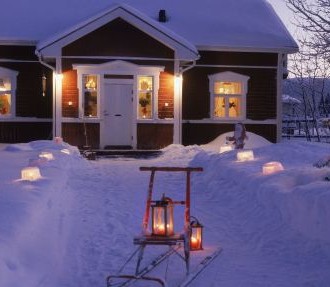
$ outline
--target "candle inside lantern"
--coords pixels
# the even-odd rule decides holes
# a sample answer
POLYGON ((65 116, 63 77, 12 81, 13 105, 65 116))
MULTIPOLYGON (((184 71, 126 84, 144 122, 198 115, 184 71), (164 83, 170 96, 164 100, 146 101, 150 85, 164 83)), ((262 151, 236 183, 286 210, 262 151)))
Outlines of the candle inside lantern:
POLYGON ((193 251, 201 250, 203 249, 202 245, 203 231, 203 226, 195 217, 191 217, 194 219, 190 224, 191 231, 190 240, 190 250, 193 251))
POLYGON ((241 162, 254 160, 254 154, 252 150, 242 150, 244 151, 239 151, 237 154, 237 160, 241 162))
POLYGON ((40 179, 41 177, 40 171, 38 167, 26 167, 21 170, 21 179, 23 180, 34 181, 40 179))
POLYGON ((264 175, 268 175, 274 173, 284 170, 284 169, 281 163, 279 162, 273 161, 275 162, 269 162, 264 164, 262 170, 264 175))
POLYGON ((155 201, 153 205, 151 205, 152 213, 152 235, 170 236, 174 234, 173 225, 173 203, 171 199, 164 196, 161 200, 155 201))

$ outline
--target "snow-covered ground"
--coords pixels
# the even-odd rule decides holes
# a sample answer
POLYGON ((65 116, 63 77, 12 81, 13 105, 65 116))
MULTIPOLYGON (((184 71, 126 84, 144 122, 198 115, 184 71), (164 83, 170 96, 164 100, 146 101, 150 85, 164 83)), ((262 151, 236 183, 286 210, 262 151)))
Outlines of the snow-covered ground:
MULTIPOLYGON (((77 287, 106 286, 105 279, 107 275, 116 273, 135 248, 133 238, 140 233, 148 183, 149 173, 139 171, 139 166, 202 166, 205 172, 192 174, 192 199, 191 214, 197 217, 204 225, 204 250, 192 253, 192 265, 221 245, 224 250, 190 286, 256 287, 275 286, 283 287, 304 286, 330 287, 330 182, 323 179, 330 174, 329 167, 317 168, 312 164, 330 156, 330 144, 290 141, 279 144, 270 144, 250 134, 246 148, 253 149, 255 160, 246 162, 237 162, 236 151, 218 154, 219 146, 224 143, 224 136, 205 146, 188 146, 172 145, 164 149, 160 157, 148 159, 99 159, 95 161, 88 161, 80 157, 77 149, 66 144, 57 144, 51 141, 38 141, 26 144, 4 145, 0 146, 0 287, 24 287, 77 287), (42 178, 32 182, 21 180, 21 169, 29 165, 39 166, 42 178), (262 174, 262 165, 270 161, 280 161, 285 170, 268 176, 262 174), (44 151, 52 152, 55 159, 50 161, 40 160, 38 155, 44 151), (70 154, 61 152, 64 148, 69 150, 70 154)), ((174 199, 183 199, 185 179, 182 173, 161 173, 156 175, 155 192, 158 197, 163 193, 174 199)), ((170 286, 176 286, 184 274, 184 265, 178 256, 171 256, 168 261, 153 271, 153 275, 165 278, 170 286)), ((147 247, 145 262, 155 256, 161 247, 147 247)), ((182 211, 179 206, 175 215, 180 216, 182 211)), ((129 273, 133 271, 133 264, 125 271, 129 273)), ((184 218, 176 217, 177 222, 184 218)))

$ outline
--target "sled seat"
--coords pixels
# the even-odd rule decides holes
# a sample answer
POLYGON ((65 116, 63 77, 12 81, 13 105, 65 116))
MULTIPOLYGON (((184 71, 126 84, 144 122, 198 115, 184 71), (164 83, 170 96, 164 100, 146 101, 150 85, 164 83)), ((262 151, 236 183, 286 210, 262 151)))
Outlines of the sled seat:
POLYGON ((165 236, 167 237, 162 236, 148 235, 138 236, 133 239, 133 243, 136 245, 176 245, 180 242, 184 242, 184 235, 182 234, 175 234, 171 236, 165 236))

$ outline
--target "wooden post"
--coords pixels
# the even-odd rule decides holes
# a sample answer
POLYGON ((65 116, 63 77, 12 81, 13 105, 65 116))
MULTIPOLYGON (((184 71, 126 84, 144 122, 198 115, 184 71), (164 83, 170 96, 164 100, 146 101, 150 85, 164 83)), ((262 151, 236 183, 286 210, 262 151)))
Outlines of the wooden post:
POLYGON ((152 197, 153 186, 155 174, 155 170, 152 170, 151 173, 148 190, 147 196, 147 200, 145 212, 143 220, 142 228, 145 235, 146 234, 148 226, 149 219, 150 213, 150 209, 152 197))

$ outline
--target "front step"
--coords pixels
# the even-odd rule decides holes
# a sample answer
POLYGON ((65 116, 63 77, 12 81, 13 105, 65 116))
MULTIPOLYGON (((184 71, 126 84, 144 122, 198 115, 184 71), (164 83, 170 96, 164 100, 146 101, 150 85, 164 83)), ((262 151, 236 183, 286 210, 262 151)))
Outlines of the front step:
POLYGON ((91 159, 95 159, 96 157, 101 158, 148 158, 157 157, 161 155, 163 151, 159 150, 137 150, 129 149, 131 150, 125 149, 87 149, 89 150, 83 149, 81 152, 86 158, 91 159))

